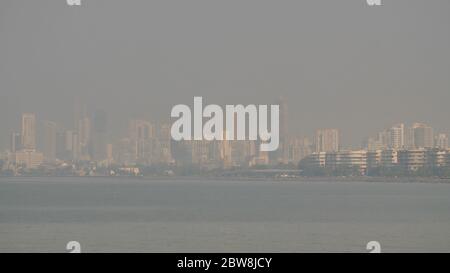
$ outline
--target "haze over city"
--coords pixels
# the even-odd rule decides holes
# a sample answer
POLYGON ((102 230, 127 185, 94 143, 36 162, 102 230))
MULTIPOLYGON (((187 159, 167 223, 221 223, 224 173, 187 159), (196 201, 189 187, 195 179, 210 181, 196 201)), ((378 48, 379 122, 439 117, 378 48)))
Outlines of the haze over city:
POLYGON ((68 127, 73 123, 74 102, 81 99, 93 108, 103 110, 108 114, 110 134, 117 139, 126 134, 128 119, 169 120, 171 106, 181 103, 190 104, 194 95, 202 95, 208 103, 227 104, 272 104, 281 96, 287 98, 289 109, 289 128, 294 133, 309 137, 317 128, 340 128, 344 146, 358 147, 362 139, 400 122, 424 122, 434 127, 437 132, 448 132, 450 112, 450 77, 450 35, 448 31, 450 3, 445 1, 384 1, 383 7, 373 8, 360 1, 245 1, 238 4, 234 1, 153 1, 149 2, 105 1, 84 1, 80 8, 68 8, 66 3, 49 1, 7 1, 0 3, 0 151, 8 148, 10 131, 19 130, 21 112, 34 112, 40 120, 51 120, 68 127))
POLYGON ((190 271, 281 271, 280 265, 299 269, 302 252, 328 253, 450 252, 450 1, 445 0, 111 0, 0 0, 0 253, 67 252, 71 253, 116 252, 146 253, 145 266, 190 271))

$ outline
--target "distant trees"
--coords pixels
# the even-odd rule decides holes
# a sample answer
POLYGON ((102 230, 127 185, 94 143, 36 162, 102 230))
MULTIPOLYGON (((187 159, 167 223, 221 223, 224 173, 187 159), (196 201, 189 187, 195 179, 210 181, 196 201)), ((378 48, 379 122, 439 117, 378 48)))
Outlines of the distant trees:
POLYGON ((299 168, 304 176, 363 176, 363 175, 375 177, 431 177, 450 178, 450 167, 437 167, 427 166, 420 168, 416 170, 410 170, 399 165, 395 166, 381 166, 369 168, 365 174, 361 173, 358 166, 338 166, 334 167, 326 166, 315 166, 306 164, 302 164, 300 161, 299 168))
POLYGON ((360 176, 362 175, 359 167, 357 166, 346 166, 326 167, 302 165, 300 163, 299 168, 302 172, 302 175, 307 176, 360 176))
POLYGON ((379 166, 377 167, 369 168, 367 172, 367 175, 377 177, 377 176, 384 177, 398 177, 413 176, 411 173, 404 168, 399 166, 379 166))

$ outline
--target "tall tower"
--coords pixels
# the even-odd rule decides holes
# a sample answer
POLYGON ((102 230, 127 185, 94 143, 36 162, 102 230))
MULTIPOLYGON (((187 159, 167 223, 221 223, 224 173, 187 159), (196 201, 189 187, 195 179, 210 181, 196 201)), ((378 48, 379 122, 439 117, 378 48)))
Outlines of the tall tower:
POLYGON ((223 139, 221 142, 221 156, 224 168, 228 168, 231 167, 232 163, 231 152, 231 148, 230 141, 226 139, 228 134, 227 130, 224 130, 223 133, 223 139))
POLYGON ((91 121, 89 117, 84 117, 83 119, 79 120, 78 129, 78 137, 80 153, 80 156, 82 160, 90 160, 91 158, 91 121))
POLYGON ((14 153, 22 149, 21 146, 21 137, 20 133, 13 132, 11 135, 10 144, 10 152, 13 153, 14 153))
POLYGON ((73 141, 74 139, 73 147, 74 149, 73 153, 74 159, 79 160, 87 161, 92 159, 92 122, 88 110, 87 104, 78 98, 74 103, 74 134, 73 141))
POLYGON ((279 112, 280 110, 279 119, 279 139, 280 141, 278 150, 273 152, 269 152, 270 161, 275 161, 279 163, 287 164, 289 160, 288 147, 289 138, 289 134, 288 117, 289 119, 288 111, 288 107, 286 99, 284 97, 280 97, 277 102, 279 106, 279 112))
POLYGON ((440 133, 436 138, 436 142, 435 146, 440 149, 447 150, 449 146, 449 139, 447 135, 448 134, 440 133))
POLYGON ((31 113, 24 113, 22 116, 22 148, 28 150, 35 150, 36 148, 36 121, 35 114, 31 113))
POLYGON ((143 120, 131 120, 129 123, 129 138, 131 142, 131 152, 133 156, 133 160, 142 164, 151 164, 153 151, 153 145, 155 133, 153 124, 147 121, 143 120))
POLYGON ((390 148, 395 149, 401 149, 405 147, 405 127, 403 123, 394 126, 390 128, 389 132, 390 148))
POLYGON ((339 151, 339 131, 336 129, 321 129, 316 131, 316 136, 315 140, 316 148, 316 152, 335 152, 339 151))
POLYGON ((44 124, 44 132, 45 136, 44 143, 44 151, 43 149, 44 156, 46 161, 50 162, 54 162, 56 159, 57 140, 56 123, 49 121, 45 121, 44 124))
POLYGON ((107 134, 108 120, 106 112, 102 110, 95 110, 93 119, 92 138, 92 155, 94 160, 98 161, 107 159, 107 134))
POLYGON ((415 149, 416 148, 433 148, 434 146, 434 137, 433 128, 423 123, 414 123, 411 130, 412 130, 413 141, 415 149))
POLYGON ((280 140, 286 140, 289 134, 288 121, 288 107, 287 102, 284 97, 280 97, 279 101, 280 113, 280 140))

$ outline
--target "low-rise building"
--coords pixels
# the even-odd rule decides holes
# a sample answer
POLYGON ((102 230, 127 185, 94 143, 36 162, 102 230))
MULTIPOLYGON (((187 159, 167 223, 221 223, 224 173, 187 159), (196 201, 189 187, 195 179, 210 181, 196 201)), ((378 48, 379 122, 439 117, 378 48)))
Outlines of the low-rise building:
POLYGON ((448 166, 447 163, 447 154, 448 154, 446 150, 436 149, 432 149, 427 151, 426 156, 426 167, 433 168, 438 168, 448 166))
POLYGON ((358 150, 354 151, 350 150, 346 150, 348 151, 344 151, 327 153, 325 166, 334 169, 341 167, 358 168, 361 174, 365 174, 367 170, 368 166, 368 152, 365 150, 358 150))
POLYGON ((44 156, 42 153, 32 150, 23 150, 13 153, 9 153, 8 158, 9 165, 14 165, 12 166, 18 167, 22 166, 26 168, 27 169, 34 169, 38 167, 42 164, 44 160, 44 156))
POLYGON ((403 168, 409 171, 416 171, 421 168, 426 166, 427 160, 427 150, 425 149, 416 149, 412 150, 402 150, 398 151, 398 164, 403 168))

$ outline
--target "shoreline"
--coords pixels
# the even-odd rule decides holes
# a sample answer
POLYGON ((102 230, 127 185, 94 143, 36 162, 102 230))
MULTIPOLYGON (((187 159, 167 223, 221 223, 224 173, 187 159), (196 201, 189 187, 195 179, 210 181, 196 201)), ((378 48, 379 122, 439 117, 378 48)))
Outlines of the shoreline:
POLYGON ((365 176, 357 177, 301 177, 283 178, 261 177, 253 177, 247 176, 237 177, 215 176, 0 176, 0 180, 7 179, 15 180, 16 179, 39 178, 49 178, 53 179, 58 178, 78 178, 83 180, 88 179, 103 179, 107 178, 116 180, 125 179, 132 179, 144 181, 162 180, 171 181, 169 180, 188 181, 196 180, 201 181, 209 180, 218 181, 254 181, 277 182, 300 182, 307 183, 322 182, 337 183, 341 182, 370 183, 416 183, 439 184, 450 184, 450 178, 422 177, 363 177, 365 176))

